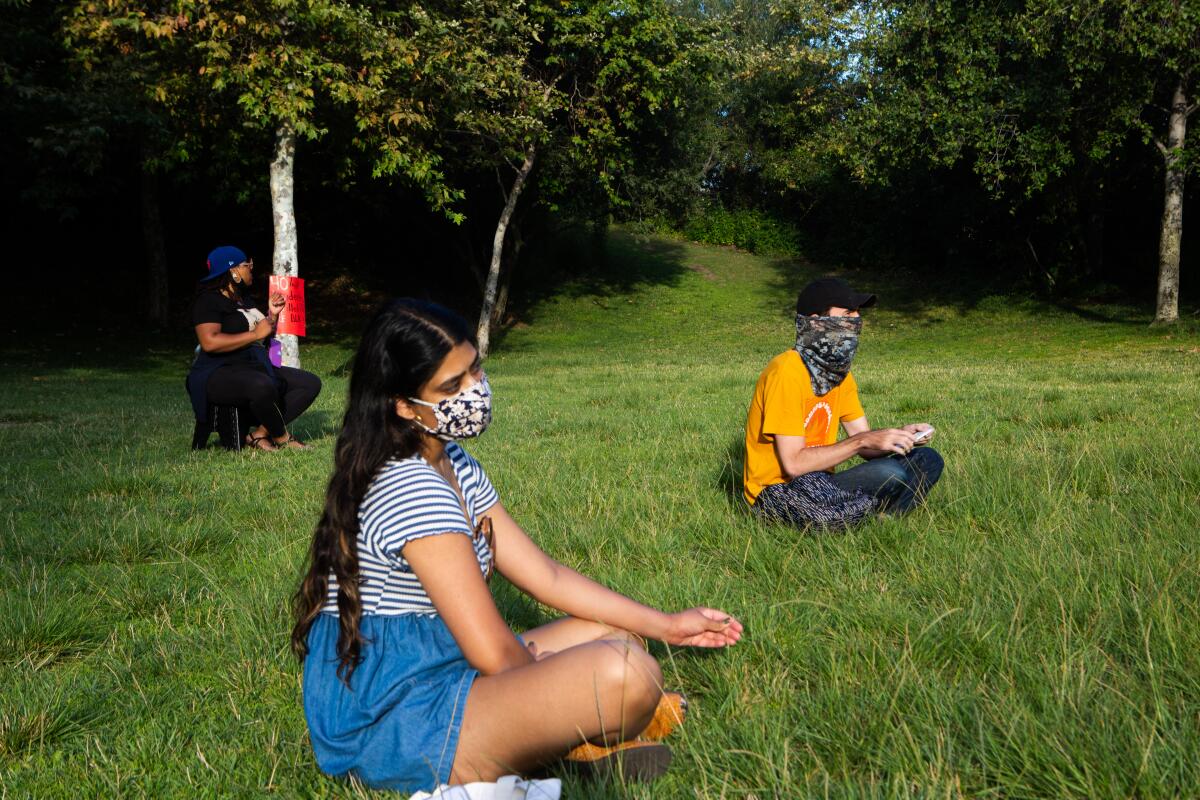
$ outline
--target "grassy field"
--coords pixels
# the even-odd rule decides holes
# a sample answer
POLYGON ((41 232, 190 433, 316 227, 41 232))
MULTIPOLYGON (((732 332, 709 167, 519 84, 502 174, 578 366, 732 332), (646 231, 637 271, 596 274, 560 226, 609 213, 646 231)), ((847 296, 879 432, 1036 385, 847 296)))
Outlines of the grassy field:
MULTIPOLYGON (((1062 309, 1029 301, 860 277, 882 299, 867 317, 855 371, 870 420, 879 426, 929 420, 948 468, 928 507, 902 519, 880 518, 845 536, 810 536, 750 518, 738 498, 743 418, 756 376, 768 359, 791 345, 793 291, 816 271, 735 252, 616 232, 596 260, 609 266, 588 280, 560 285, 526 310, 486 365, 497 395, 496 422, 470 449, 483 461, 509 509, 553 556, 639 599, 671 609, 704 602, 735 612, 748 627, 743 644, 723 654, 660 650, 670 682, 694 698, 694 715, 676 740, 673 771, 650 788, 568 784, 570 798, 1004 797, 1200 797, 1200 412, 1200 338, 1194 321, 1172 331, 1149 329, 1149 317, 1123 308, 1062 309)), ((368 793, 318 774, 300 708, 300 671, 287 652, 288 606, 319 506, 346 387, 347 342, 306 345, 304 365, 322 375, 326 389, 296 430, 317 445, 307 453, 190 453, 190 412, 181 384, 188 356, 186 339, 124 343, 103 336, 8 342, 0 353, 0 514, 0 794, 6 797, 185 796, 355 796, 368 793)), ((519 630, 549 617, 501 586, 500 605, 519 630)), ((584 257, 564 245, 562 262, 584 257)))

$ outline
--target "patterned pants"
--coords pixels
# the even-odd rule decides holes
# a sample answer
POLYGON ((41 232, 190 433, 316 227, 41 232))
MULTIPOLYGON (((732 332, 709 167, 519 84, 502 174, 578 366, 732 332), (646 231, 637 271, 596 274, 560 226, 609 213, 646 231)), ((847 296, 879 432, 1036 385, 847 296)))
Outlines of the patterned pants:
POLYGON ((811 526, 833 530, 845 528, 863 520, 879 507, 881 501, 859 489, 847 491, 837 486, 830 475, 824 472, 813 472, 798 477, 788 482, 768 486, 759 493, 752 507, 755 512, 767 518, 800 526, 811 526))

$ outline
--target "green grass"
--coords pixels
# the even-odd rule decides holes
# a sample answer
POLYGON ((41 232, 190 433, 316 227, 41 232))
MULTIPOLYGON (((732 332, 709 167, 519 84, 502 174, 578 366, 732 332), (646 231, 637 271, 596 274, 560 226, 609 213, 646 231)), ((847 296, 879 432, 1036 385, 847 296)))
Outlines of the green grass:
MULTIPOLYGON (((568 784, 567 796, 668 798, 909 797, 1179 797, 1200 793, 1200 435, 1200 347, 1195 324, 1159 331, 1129 309, 1061 309, 1018 297, 929 296, 927 287, 858 276, 882 301, 868 317, 855 370, 868 414, 875 425, 931 421, 948 468, 928 507, 901 519, 878 519, 846 535, 808 536, 749 517, 738 500, 743 416, 759 369, 791 343, 793 290, 816 270, 721 249, 615 232, 606 247, 607 272, 550 290, 503 339, 487 366, 498 397, 494 427, 473 446, 511 511, 552 555, 644 601, 671 608, 706 602, 735 612, 748 627, 744 643, 724 654, 660 650, 670 682, 694 698, 694 714, 675 742, 676 766, 651 788, 568 784)), ((5 345, 0 386, 0 794, 13 797, 172 796, 355 796, 367 793, 318 774, 300 708, 299 668, 287 653, 287 605, 320 504, 345 389, 346 346, 309 343, 304 364, 325 379, 325 391, 297 427, 316 451, 269 454, 189 453, 190 411, 181 387, 188 343, 101 338, 5 345)), ((546 613, 501 587, 500 604, 518 628, 546 620, 546 613)))

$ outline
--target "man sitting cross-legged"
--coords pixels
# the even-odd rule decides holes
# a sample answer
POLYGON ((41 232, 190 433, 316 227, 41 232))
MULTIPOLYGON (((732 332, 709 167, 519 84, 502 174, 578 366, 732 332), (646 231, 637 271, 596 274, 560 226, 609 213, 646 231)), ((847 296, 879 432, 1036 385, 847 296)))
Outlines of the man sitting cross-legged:
POLYGON ((745 443, 744 496, 757 513, 792 523, 840 527, 855 523, 877 509, 903 514, 922 501, 943 470, 943 458, 927 445, 934 431, 927 423, 908 424, 902 428, 871 430, 859 400, 855 380, 849 370, 862 326, 859 309, 875 305, 875 295, 854 292, 846 282, 836 278, 823 278, 806 286, 797 299, 797 339, 795 347, 775 357, 759 376, 747 418, 745 443), (865 462, 836 473, 833 469, 858 455, 865 462), (837 441, 839 421, 846 432, 846 439, 837 441))

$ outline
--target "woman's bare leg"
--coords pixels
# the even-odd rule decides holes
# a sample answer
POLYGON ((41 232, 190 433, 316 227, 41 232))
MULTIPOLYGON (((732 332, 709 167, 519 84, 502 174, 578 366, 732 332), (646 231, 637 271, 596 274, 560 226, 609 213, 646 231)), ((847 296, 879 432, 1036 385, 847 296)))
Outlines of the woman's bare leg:
POLYGON ((636 641, 636 637, 625 630, 604 624, 573 617, 564 617, 520 634, 521 638, 528 644, 534 644, 539 654, 560 652, 581 644, 602 640, 636 641))
POLYGON ((450 782, 492 781, 505 774, 520 773, 559 757, 586 739, 614 743, 631 738, 644 729, 653 715, 661 693, 662 674, 656 661, 637 644, 616 640, 598 640, 570 647, 529 665, 490 676, 477 677, 468 697, 465 714, 450 782))

